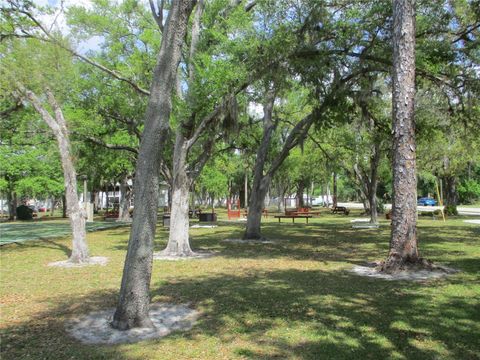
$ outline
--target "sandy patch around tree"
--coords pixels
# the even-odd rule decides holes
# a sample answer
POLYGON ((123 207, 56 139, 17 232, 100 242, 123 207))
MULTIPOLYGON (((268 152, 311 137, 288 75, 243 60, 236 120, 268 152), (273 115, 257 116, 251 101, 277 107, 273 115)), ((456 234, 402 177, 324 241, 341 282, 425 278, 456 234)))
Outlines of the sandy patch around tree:
POLYGON ((376 278, 391 281, 398 280, 415 281, 419 281, 442 278, 458 272, 460 271, 443 266, 436 265, 434 269, 403 270, 392 274, 381 272, 377 269, 379 264, 374 262, 375 263, 369 263, 365 266, 356 265, 348 271, 357 275, 362 276, 376 278))
POLYGON ((149 315, 156 328, 137 328, 123 331, 114 329, 110 325, 115 309, 113 308, 101 311, 97 311, 68 320, 65 324, 66 331, 73 337, 82 343, 91 344, 110 344, 133 343, 145 340, 155 339, 163 337, 174 331, 187 331, 191 329, 199 316, 199 312, 190 308, 186 305, 179 305, 164 303, 159 303, 155 304, 151 304, 149 315))
POLYGON ((184 260, 203 259, 207 259, 212 257, 216 255, 216 253, 215 252, 199 250, 195 251, 191 254, 187 256, 182 256, 172 255, 165 253, 165 249, 164 251, 156 252, 153 255, 153 259, 156 260, 179 261, 184 260))
POLYGON ((53 262, 47 264, 47 266, 57 267, 70 268, 76 268, 97 265, 105 266, 108 262, 108 258, 106 257, 89 257, 87 261, 79 263, 75 263, 70 261, 69 259, 61 261, 53 262))

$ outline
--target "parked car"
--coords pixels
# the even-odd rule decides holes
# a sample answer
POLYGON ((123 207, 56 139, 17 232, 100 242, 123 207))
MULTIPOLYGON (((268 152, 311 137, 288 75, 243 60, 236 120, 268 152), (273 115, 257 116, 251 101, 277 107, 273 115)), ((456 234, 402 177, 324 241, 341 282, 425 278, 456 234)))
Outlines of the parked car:
POLYGON ((417 204, 421 206, 436 206, 437 204, 436 200, 432 198, 428 197, 423 197, 418 199, 417 204))

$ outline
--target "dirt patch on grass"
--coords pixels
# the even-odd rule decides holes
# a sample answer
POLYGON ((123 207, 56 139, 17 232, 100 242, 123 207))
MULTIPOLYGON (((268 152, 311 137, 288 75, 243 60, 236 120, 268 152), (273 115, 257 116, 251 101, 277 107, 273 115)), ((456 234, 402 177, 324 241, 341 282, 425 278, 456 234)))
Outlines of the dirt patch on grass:
POLYGON ((156 260, 178 261, 183 260, 205 259, 210 258, 216 255, 216 253, 207 251, 196 251, 189 255, 188 256, 184 255, 175 255, 167 254, 162 251, 153 254, 153 259, 156 260))
POLYGON ((434 269, 419 269, 415 270, 411 269, 390 274, 379 271, 377 263, 370 263, 365 266, 355 265, 350 271, 357 275, 393 281, 394 280, 419 281, 442 278, 460 271, 442 266, 438 266, 434 269))
POLYGON ((97 265, 105 266, 108 262, 108 258, 106 257, 90 257, 87 261, 79 263, 75 263, 68 260, 54 262, 48 263, 48 266, 58 267, 69 268, 75 268, 88 266, 97 265))
POLYGON ((186 331, 191 329, 198 318, 199 314, 196 310, 190 308, 186 305, 179 305, 164 303, 151 304, 149 314, 155 328, 137 328, 123 331, 114 329, 110 326, 115 309, 111 308, 106 310, 93 312, 70 320, 65 324, 65 328, 69 334, 82 343, 93 344, 110 344, 133 343, 145 340, 161 338, 169 334, 174 331, 186 331))

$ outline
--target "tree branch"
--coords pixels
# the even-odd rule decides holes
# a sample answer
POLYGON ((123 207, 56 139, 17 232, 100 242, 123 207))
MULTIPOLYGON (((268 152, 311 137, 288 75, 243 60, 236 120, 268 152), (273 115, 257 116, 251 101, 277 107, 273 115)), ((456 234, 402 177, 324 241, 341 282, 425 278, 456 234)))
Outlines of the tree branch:
POLYGON ((157 11, 154 4, 153 0, 149 0, 150 8, 153 16, 161 32, 163 33, 164 29, 163 20, 163 18, 164 0, 161 0, 157 2, 158 9, 158 13, 157 11))
POLYGON ((77 132, 73 132, 75 135, 94 144, 101 146, 108 149, 115 150, 122 150, 130 152, 136 154, 134 155, 138 155, 138 149, 135 148, 127 145, 120 145, 107 143, 102 140, 95 137, 89 135, 83 134, 77 132))
MULTIPOLYGON (((16 4, 11 3, 15 8, 16 11, 24 15, 34 23, 41 31, 44 35, 44 37, 39 35, 26 33, 26 31, 24 35, 17 35, 15 36, 29 37, 34 38, 40 41, 51 43, 69 52, 74 56, 87 63, 95 67, 108 74, 116 79, 127 83, 134 89, 139 93, 143 95, 149 95, 150 93, 148 90, 144 89, 133 81, 132 79, 127 78, 115 71, 110 69, 95 61, 79 53, 75 50, 68 46, 67 46, 53 36, 31 12, 19 8, 16 4)), ((4 37, 9 35, 1 35, 4 37)))

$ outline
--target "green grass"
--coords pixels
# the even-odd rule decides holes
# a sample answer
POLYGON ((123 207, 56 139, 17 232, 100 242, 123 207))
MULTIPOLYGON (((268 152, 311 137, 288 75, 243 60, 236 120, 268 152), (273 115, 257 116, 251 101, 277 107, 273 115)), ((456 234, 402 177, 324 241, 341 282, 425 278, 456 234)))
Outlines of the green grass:
MULTIPOLYGON (((154 261, 151 290, 152 301, 188 302, 203 313, 193 329, 184 333, 175 333, 162 339, 133 344, 110 346, 82 345, 68 336, 64 330, 65 319, 91 311, 115 306, 128 238, 128 228, 118 228, 87 234, 92 255, 110 257, 109 266, 77 269, 49 268, 47 262, 66 259, 70 245, 68 238, 7 245, 1 248, 1 279, 0 288, 2 343, 1 359, 317 359, 480 359, 480 227, 456 219, 445 222, 419 219, 419 242, 422 255, 432 260, 462 270, 449 278, 418 283, 388 281, 359 277, 347 271, 352 265, 384 258, 388 249, 389 225, 383 221, 380 230, 352 230, 349 221, 352 217, 323 215, 309 224, 282 222, 269 218, 264 225, 264 234, 279 241, 271 244, 238 244, 221 242, 222 239, 240 237, 245 223, 220 222, 219 228, 191 230, 193 248, 215 250, 219 255, 210 259, 179 262, 154 261)), ((160 226, 154 248, 161 250, 165 245, 167 233, 160 226)))

